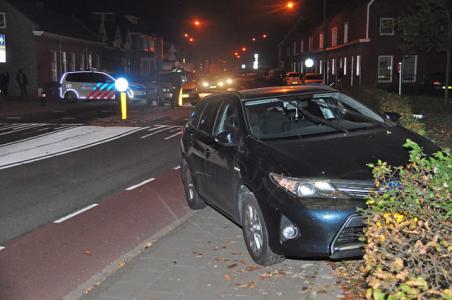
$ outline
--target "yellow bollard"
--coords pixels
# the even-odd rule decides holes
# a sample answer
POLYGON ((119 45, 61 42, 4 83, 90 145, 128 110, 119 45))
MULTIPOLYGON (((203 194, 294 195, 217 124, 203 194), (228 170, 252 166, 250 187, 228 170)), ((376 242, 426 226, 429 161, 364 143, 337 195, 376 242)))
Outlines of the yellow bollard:
POLYGON ((121 119, 123 120, 127 120, 127 96, 125 92, 121 92, 120 95, 121 114, 121 119))

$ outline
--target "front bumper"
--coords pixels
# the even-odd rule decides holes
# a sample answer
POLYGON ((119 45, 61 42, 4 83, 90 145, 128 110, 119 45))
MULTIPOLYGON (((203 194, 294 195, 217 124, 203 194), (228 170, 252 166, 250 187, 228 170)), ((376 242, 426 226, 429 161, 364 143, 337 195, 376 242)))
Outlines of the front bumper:
POLYGON ((365 208, 365 201, 361 199, 335 199, 313 198, 299 199, 292 197, 279 188, 272 191, 267 191, 266 196, 262 195, 260 199, 267 199, 264 201, 260 201, 268 231, 270 247, 275 253, 289 257, 322 258, 339 259, 362 256, 364 244, 358 239, 362 236, 363 226, 362 218, 357 213, 357 208, 365 208), (295 226, 299 234, 293 239, 285 239, 282 234, 282 229, 289 224, 295 226))

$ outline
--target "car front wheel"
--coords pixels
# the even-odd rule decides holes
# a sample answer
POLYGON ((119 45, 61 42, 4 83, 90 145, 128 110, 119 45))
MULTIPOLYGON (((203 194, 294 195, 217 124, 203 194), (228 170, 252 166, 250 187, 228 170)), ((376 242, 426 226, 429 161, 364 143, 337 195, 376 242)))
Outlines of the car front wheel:
POLYGON ((183 160, 181 166, 182 176, 187 203, 190 208, 194 210, 199 210, 205 207, 206 203, 201 199, 200 199, 193 181, 192 175, 189 169, 188 164, 185 160, 183 160))
POLYGON ((269 245, 267 228, 261 211, 257 201, 253 195, 247 192, 242 203, 242 208, 241 212, 242 216, 242 230, 247 249, 251 257, 255 263, 266 266, 279 263, 285 260, 285 258, 272 252, 269 245))

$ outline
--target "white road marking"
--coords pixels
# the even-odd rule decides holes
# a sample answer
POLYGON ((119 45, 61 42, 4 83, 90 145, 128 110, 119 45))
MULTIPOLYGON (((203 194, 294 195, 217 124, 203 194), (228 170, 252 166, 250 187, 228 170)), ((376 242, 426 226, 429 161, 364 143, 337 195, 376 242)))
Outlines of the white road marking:
POLYGON ((178 170, 182 167, 179 166, 177 166, 171 169, 175 170, 178 170))
MULTIPOLYGON (((76 127, 81 126, 79 125, 74 125, 76 124, 68 126, 61 127, 56 130, 42 134, 30 137, 25 139, 19 140, 4 144, 0 144, 0 147, 4 147, 12 144, 16 144, 34 139, 49 135, 57 133, 63 131, 75 128, 76 127)), ((37 131, 42 131, 40 130, 39 130, 37 131)))
POLYGON ((168 127, 164 125, 159 125, 157 126, 156 126, 152 128, 148 129, 148 132, 150 132, 160 129, 168 127))
POLYGON ((4 250, 5 248, 6 247, 0 246, 0 251, 4 250))
POLYGON ((0 133, 0 136, 5 135, 7 135, 13 133, 30 129, 37 127, 40 127, 44 125, 28 124, 30 125, 25 125, 21 127, 15 128, 12 130, 5 132, 0 133))
POLYGON ((18 120, 23 118, 21 117, 16 116, 12 116, 10 117, 6 117, 6 119, 14 120, 18 120))
POLYGON ((136 185, 134 185, 126 189, 127 191, 131 191, 144 185, 151 182, 155 181, 155 178, 151 178, 149 179, 144 181, 136 185))
POLYGON ((166 140, 168 140, 176 137, 180 135, 182 135, 182 131, 179 132, 170 136, 163 138, 166 140))
POLYGON ((166 128, 158 130, 152 133, 142 136, 141 139, 144 139, 155 135, 169 130, 173 127, 166 127, 166 128))
POLYGON ((32 142, 20 142, 13 145, 9 145, 5 147, 0 147, 0 170, 9 168, 46 159, 78 151, 116 140, 148 128, 126 127, 108 127, 86 126, 84 127, 78 127, 66 130, 56 133, 43 136, 39 138, 34 138, 32 142))
POLYGON ((54 221, 54 223, 58 224, 62 223, 71 218, 76 216, 93 208, 99 205, 97 204, 93 204, 91 205, 86 207, 70 214, 64 217, 54 221))

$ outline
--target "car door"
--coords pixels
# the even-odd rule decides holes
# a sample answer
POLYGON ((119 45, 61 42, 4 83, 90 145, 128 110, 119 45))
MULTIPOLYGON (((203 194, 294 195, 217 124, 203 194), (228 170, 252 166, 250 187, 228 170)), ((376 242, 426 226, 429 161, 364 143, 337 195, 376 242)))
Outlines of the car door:
POLYGON ((237 216, 237 209, 236 194, 239 184, 239 168, 237 164, 237 160, 239 153, 239 142, 243 133, 240 123, 240 111, 241 111, 239 99, 234 96, 227 96, 222 99, 220 108, 215 125, 213 135, 215 137, 210 146, 210 155, 207 159, 207 164, 206 169, 208 174, 208 178, 212 178, 209 182, 209 187, 210 197, 216 206, 232 217, 237 216))
POLYGON ((220 105, 220 101, 216 97, 212 97, 205 101, 207 106, 203 111, 198 126, 197 130, 193 131, 191 138, 192 140, 192 157, 189 161, 193 161, 196 166, 196 169, 193 173, 198 193, 205 199, 210 202, 211 200, 210 182, 212 181, 211 175, 207 173, 206 168, 207 160, 209 159, 212 152, 212 146, 215 141, 212 133, 217 113, 220 105))

